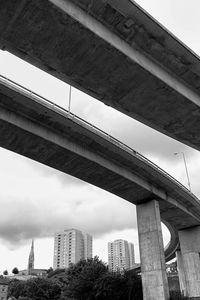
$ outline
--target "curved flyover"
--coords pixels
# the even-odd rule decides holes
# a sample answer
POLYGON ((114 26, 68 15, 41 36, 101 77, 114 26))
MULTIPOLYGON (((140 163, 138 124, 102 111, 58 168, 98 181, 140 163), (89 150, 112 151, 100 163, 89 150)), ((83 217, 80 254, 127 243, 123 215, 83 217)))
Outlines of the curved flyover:
POLYGON ((134 204, 140 204, 153 199, 159 200, 162 221, 166 224, 171 234, 171 239, 165 250, 166 260, 173 258, 178 245, 178 239, 177 230, 190 227, 195 226, 200 224, 200 202, 192 193, 176 180, 156 165, 134 150, 102 131, 55 104, 3 77, 0 78, 0 146, 66 173, 81 179, 116 195, 134 204))

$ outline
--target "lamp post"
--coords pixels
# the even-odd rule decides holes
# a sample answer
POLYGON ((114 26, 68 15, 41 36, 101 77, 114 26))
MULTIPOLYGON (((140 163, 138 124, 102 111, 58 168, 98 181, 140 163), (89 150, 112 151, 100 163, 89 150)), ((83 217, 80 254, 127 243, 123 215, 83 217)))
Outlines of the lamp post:
POLYGON ((70 114, 71 100, 71 90, 72 88, 70 84, 69 89, 69 99, 68 110, 70 114))
MULTIPOLYGON (((191 193, 191 186, 189 176, 187 165, 185 156, 184 152, 180 152, 182 155, 184 163, 186 173, 188 184, 188 186, 191 193)), ((174 153, 174 155, 178 155, 180 153, 174 153)))

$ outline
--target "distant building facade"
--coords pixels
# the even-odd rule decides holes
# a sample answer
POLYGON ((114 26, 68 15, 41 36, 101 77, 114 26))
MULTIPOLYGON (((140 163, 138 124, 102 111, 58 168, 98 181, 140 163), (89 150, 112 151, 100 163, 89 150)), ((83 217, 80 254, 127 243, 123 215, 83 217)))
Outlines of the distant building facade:
POLYGON ((135 257, 134 244, 132 243, 128 243, 129 247, 130 262, 130 269, 134 268, 135 266, 135 257))
POLYGON ((92 258, 92 249, 93 251, 92 244, 93 246, 92 241, 92 236, 88 234, 84 234, 84 257, 85 259, 90 258, 92 258))
POLYGON ((83 259, 92 258, 92 238, 93 237, 88 234, 84 234, 80 231, 76 229, 68 229, 61 232, 59 232, 55 233, 54 244, 54 256, 53 267, 54 269, 61 268, 68 268, 71 263, 76 263, 80 260, 83 259))
POLYGON ((21 277, 22 276, 28 277, 27 278, 27 279, 34 277, 46 277, 47 275, 47 269, 34 269, 30 270, 32 271, 28 270, 24 269, 26 270, 20 270, 18 274, 14 276, 17 280, 19 276, 19 281, 21 277))
POLYGON ((6 280, 2 278, 1 280, 0 278, 0 300, 7 300, 8 292, 8 284, 7 280, 6 280))
POLYGON ((114 272, 118 272, 117 271, 121 272, 125 270, 129 270, 133 267, 135 263, 134 246, 132 243, 128 243, 126 240, 118 239, 120 240, 116 240, 113 242, 109 242, 108 245, 108 261, 109 269, 114 272))

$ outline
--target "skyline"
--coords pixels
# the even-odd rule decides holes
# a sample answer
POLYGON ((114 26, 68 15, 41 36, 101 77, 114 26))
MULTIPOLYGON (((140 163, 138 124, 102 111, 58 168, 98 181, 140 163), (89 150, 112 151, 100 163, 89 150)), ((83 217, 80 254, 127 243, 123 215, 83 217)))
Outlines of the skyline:
MULTIPOLYGON (((28 263, 28 268, 23 268, 24 271, 25 270, 30 268, 31 269, 35 269, 35 257, 37 260, 37 258, 35 254, 36 251, 37 255, 41 255, 41 254, 35 246, 35 240, 31 240, 31 244, 27 245, 29 249, 29 253, 27 257, 24 257, 24 262, 26 265, 27 267, 27 261, 28 263)), ((52 256, 54 261, 55 240, 55 235, 60 233, 62 232, 56 232, 54 236, 53 238, 52 236, 53 242, 53 251, 52 256)), ((108 245, 111 243, 122 240, 123 239, 116 239, 118 240, 110 241, 108 242, 106 252, 107 250, 107 259, 109 256, 108 245)), ((133 243, 129 243, 129 241, 124 240, 122 241, 128 242, 128 243, 131 248, 132 245, 133 249, 133 253, 134 259, 133 257, 134 263, 136 263, 135 260, 134 249, 134 245, 133 243)), ((77 230, 75 231, 81 231, 78 229, 72 228, 70 229, 66 229, 62 230, 63 234, 65 231, 77 230)), ((6 270, 8 271, 7 267, 6 269, 4 269, 0 270, 0 274, 1 274, 6 270)), ((97 255, 94 253, 92 253, 92 257, 94 257, 97 255)), ((22 269, 19 269, 16 265, 12 268, 17 267, 20 272, 22 269)), ((11 273, 11 268, 10 271, 8 275, 12 274, 11 273)), ((108 258, 106 262, 108 265, 108 258)), ((53 264, 49 267, 52 267, 53 269, 53 264)), ((84 233, 82 233, 85 235, 88 235, 84 233)), ((47 250, 45 249, 43 248, 43 250, 47 250)), ((40 265, 36 266, 39 267, 39 266, 40 265)), ((91 237, 93 238, 92 235, 91 237)), ((46 269, 48 269, 47 267, 46 269)))
MULTIPOLYGON (((53 231, 59 230, 65 227, 74 227, 89 233, 91 228, 95 240, 94 249, 104 261, 106 256, 104 246, 108 239, 113 240, 120 238, 128 240, 135 244, 136 256, 136 262, 138 258, 135 206, 117 197, 76 179, 0 148, 0 160, 1 166, 0 175, 3 185, 0 194, 0 202, 1 208, 4 213, 0 221, 0 252, 4 254, 0 260, 0 270, 11 269, 16 266, 21 269, 17 263, 11 267, 4 268, 6 251, 9 263, 12 264, 11 253, 15 253, 15 257, 20 258, 19 263, 23 264, 23 257, 27 247, 29 250, 29 240, 35 238, 38 251, 43 258, 43 264, 46 259, 44 245, 51 250, 52 242, 49 237, 53 231), (7 245, 13 251, 6 250, 7 245), (105 212, 104 206, 108 206, 105 212)), ((198 184, 198 176, 200 169, 200 154, 196 151, 153 130, 92 99, 88 96, 72 88, 71 111, 84 119, 97 126, 144 155, 157 164, 181 182, 187 187, 187 179, 185 173, 184 164, 180 156, 174 157, 173 152, 185 152, 193 193, 199 197, 200 191, 198 184)), ((1 51, 0 58, 1 74, 6 76, 67 109, 69 97, 69 86, 62 82, 5 52, 1 51)), ((165 1, 160 8, 158 0, 150 1, 142 0, 137 2, 141 5, 160 22, 196 52, 200 54, 200 46, 195 37, 199 32, 194 33, 195 26, 193 22, 200 22, 194 18, 185 20, 190 8, 188 3, 182 4, 179 0, 175 4, 171 1, 165 1), (180 10, 178 6, 179 1, 182 5, 180 10), (169 6, 173 4, 173 10, 169 6), (169 10, 173 14, 168 14, 169 10)), ((200 5, 194 0, 193 11, 196 14, 200 5)), ((36 254, 36 266, 43 267, 36 254)), ((46 263, 48 268, 53 264, 49 257, 46 263)), ((48 250, 53 258, 53 251, 48 250)), ((165 234, 165 242, 168 236, 165 234)))

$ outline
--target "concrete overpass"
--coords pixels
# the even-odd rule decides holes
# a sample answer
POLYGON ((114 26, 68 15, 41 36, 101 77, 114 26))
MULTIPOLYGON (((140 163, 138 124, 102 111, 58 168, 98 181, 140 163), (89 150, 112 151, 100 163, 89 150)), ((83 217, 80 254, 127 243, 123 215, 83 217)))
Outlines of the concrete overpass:
POLYGON ((84 91, 101 101, 142 122, 196 149, 200 149, 200 137, 199 133, 200 123, 200 63, 198 57, 143 10, 135 2, 127 0, 26 0, 0 0, 1 17, 0 22, 0 47, 13 53, 42 69, 84 91))
MULTIPOLYGON (((1 76, 0 81, 0 146, 88 182, 120 197, 136 205, 137 210, 142 270, 144 291, 148 297, 143 299, 168 299, 167 283, 160 221, 160 217, 170 230, 171 239, 165 250, 166 261, 173 258, 176 251, 180 249, 179 241, 184 244, 185 239, 181 236, 190 230, 190 235, 194 237, 191 231, 196 232, 200 224, 200 202, 190 191, 168 174, 150 161, 132 149, 95 127, 53 103, 1 76), (160 289, 161 285, 163 289, 161 293, 160 289), (159 290, 155 287, 159 285, 159 290), (151 298, 149 293, 153 293, 151 298), (148 286, 146 282, 148 278, 148 286)), ((200 283, 192 276, 190 280, 192 288, 200 283)), ((190 253, 189 260, 193 262, 196 258, 192 258, 190 253)), ((196 256, 197 250, 193 250, 193 256, 196 256)), ((187 261, 188 257, 185 253, 183 257, 187 261)), ((193 263, 186 270, 191 270, 193 263)), ((182 256, 178 255, 181 260, 182 256)))

